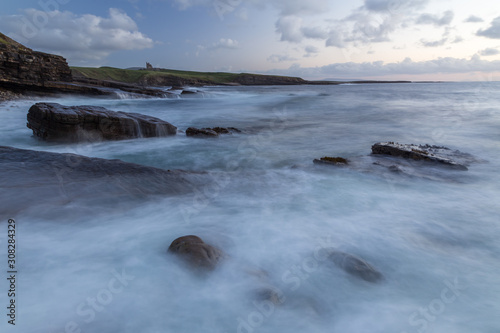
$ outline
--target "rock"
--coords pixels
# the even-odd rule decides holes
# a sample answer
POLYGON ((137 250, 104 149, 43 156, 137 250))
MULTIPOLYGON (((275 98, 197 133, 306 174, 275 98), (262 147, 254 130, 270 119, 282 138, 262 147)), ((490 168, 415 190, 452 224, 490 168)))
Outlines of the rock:
POLYGON ((199 268, 211 270, 215 269, 217 265, 224 257, 224 253, 220 250, 206 243, 200 238, 197 236, 190 235, 177 238, 171 244, 168 249, 168 252, 178 255, 186 262, 195 268, 199 268))
POLYGON ((207 128, 198 129, 196 128, 191 127, 186 130, 186 136, 201 137, 217 137, 220 135, 219 134, 211 129, 207 128))
POLYGON ((0 206, 2 214, 14 216, 26 210, 32 210, 39 216, 47 217, 52 220, 56 218, 64 219, 60 223, 71 223, 66 216, 85 216, 89 210, 99 211, 102 206, 108 213, 112 209, 121 210, 130 208, 129 203, 135 204, 138 199, 147 199, 151 196, 185 195, 212 181, 205 175, 174 170, 172 171, 115 160, 92 158, 74 154, 66 154, 20 149, 0 146, 0 188, 9 195, 3 196, 0 206), (57 213, 65 209, 69 210, 68 215, 57 213))
POLYGON ((327 164, 341 166, 350 164, 348 163, 350 162, 346 159, 341 157, 323 157, 319 159, 314 159, 314 161, 313 162, 317 164, 327 164))
POLYGON ((408 159, 435 162, 462 170, 467 170, 467 166, 462 162, 458 160, 466 158, 469 159, 470 155, 462 153, 458 151, 453 151, 449 148, 432 145, 401 144, 392 142, 384 142, 382 143, 377 143, 372 146, 372 154, 382 154, 406 158, 408 159))
POLYGON ((24 87, 30 87, 33 89, 45 87, 47 82, 71 82, 72 78, 71 71, 66 61, 63 57, 55 55, 34 51, 20 44, 0 33, 0 84, 7 85, 11 88, 16 88, 21 89, 24 87))
POLYGON ((27 117, 28 122, 27 127, 33 130, 34 135, 44 140, 51 141, 59 141, 74 142, 85 141, 116 140, 143 137, 158 137, 172 135, 176 135, 176 127, 165 121, 149 116, 135 113, 117 112, 108 110, 102 107, 90 106, 65 106, 55 103, 37 103, 30 108, 27 117))
POLYGON ((328 257, 340 268, 341 268, 348 273, 356 277, 364 280, 370 282, 377 282, 383 278, 382 274, 364 260, 353 255, 338 251, 333 249, 329 249, 328 253, 329 253, 328 257))
POLYGON ((221 134, 241 133, 242 132, 238 129, 233 127, 223 128, 224 127, 204 128, 199 129, 197 128, 191 127, 186 130, 186 134, 187 136, 208 137, 217 137, 221 134))

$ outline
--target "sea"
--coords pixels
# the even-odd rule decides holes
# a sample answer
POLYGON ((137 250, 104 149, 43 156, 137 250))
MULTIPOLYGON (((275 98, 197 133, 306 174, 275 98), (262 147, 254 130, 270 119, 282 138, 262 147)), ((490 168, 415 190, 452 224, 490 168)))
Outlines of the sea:
MULTIPOLYGON (((0 322, 1 332, 46 333, 142 333, 186 332, 285 333, 295 332, 364 333, 500 333, 500 82, 443 82, 439 83, 353 84, 314 86, 202 87, 198 93, 167 98, 142 98, 124 93, 113 98, 52 97, 4 102, 0 107, 0 145, 19 148, 119 160, 163 169, 192 171, 210 180, 190 191, 179 195, 148 194, 119 206, 116 200, 88 200, 95 193, 106 193, 106 180, 87 191, 83 181, 81 197, 54 203, 53 193, 41 193, 34 199, 18 198, 20 210, 0 217, 0 322), (168 137, 70 144, 40 142, 26 126, 26 114, 34 102, 102 106, 111 110, 140 113, 163 119, 178 127, 179 134, 168 137), (399 172, 380 166, 370 150, 373 144, 384 141, 444 146, 473 156, 467 171, 393 158, 389 161, 399 166, 399 172), (193 271, 166 252, 172 240, 185 235, 195 235, 226 252, 226 258, 214 272, 202 274, 193 271), (332 263, 324 253, 331 248, 363 259, 383 275, 383 280, 374 283, 357 278, 332 263), (10 218, 16 225, 16 324, 9 323, 8 227, 10 218), (187 127, 236 127, 242 132, 211 139, 186 137, 187 127), (312 161, 325 156, 342 157, 356 162, 351 166, 318 165, 312 161), (271 288, 279 297, 279 302, 271 302, 257 295, 271 288)), ((2 197, 9 197, 9 186, 1 186, 2 197)), ((16 172, 5 177, 30 177, 16 172)), ((9 210, 0 202, 0 211, 9 210)), ((24 190, 35 191, 37 184, 24 190)))

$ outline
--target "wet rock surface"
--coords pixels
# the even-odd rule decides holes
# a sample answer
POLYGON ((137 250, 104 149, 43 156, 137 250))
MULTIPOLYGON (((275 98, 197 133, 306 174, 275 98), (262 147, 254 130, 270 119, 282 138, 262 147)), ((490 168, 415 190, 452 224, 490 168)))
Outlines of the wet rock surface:
POLYGON ((168 252, 179 256, 184 261, 191 266, 198 269, 213 270, 216 268, 219 263, 225 256, 223 252, 217 248, 204 242, 200 237, 192 235, 176 238, 168 248, 168 252))
POLYGON ((192 127, 189 127, 186 131, 186 136, 197 137, 217 137, 222 134, 242 133, 239 129, 233 127, 223 128, 225 127, 203 128, 200 129, 192 127))
POLYGON ((323 164, 340 166, 344 166, 349 164, 349 162, 347 159, 340 157, 323 157, 319 159, 314 159, 313 163, 314 162, 316 164, 323 164))
POLYGON ((207 179, 204 174, 198 174, 175 170, 171 171, 115 160, 92 158, 74 154, 66 154, 20 149, 0 145, 0 188, 7 193, 3 199, 3 207, 8 207, 7 215, 27 209, 35 209, 38 215, 49 214, 51 205, 62 207, 67 203, 75 201, 97 205, 115 203, 117 208, 128 200, 135 200, 155 195, 179 195, 189 193, 196 187, 207 183, 207 179))
POLYGON ((101 107, 91 106, 65 106, 55 103, 37 103, 30 108, 27 117, 28 122, 27 127, 33 130, 33 134, 43 140, 52 141, 78 142, 83 141, 117 140, 144 137, 159 137, 177 134, 177 128, 170 123, 154 117, 135 113, 119 112, 109 110, 101 107))
POLYGON ((377 143, 372 146, 372 154, 388 155, 398 157, 419 161, 424 161, 433 162, 448 166, 462 170, 468 170, 467 166, 471 161, 472 157, 468 154, 463 153, 457 150, 452 150, 446 147, 431 145, 427 145, 403 144, 391 142, 380 142, 382 143, 377 143))
POLYGON ((383 280, 383 275, 372 266, 362 259, 353 255, 332 249, 329 249, 327 253, 328 253, 328 258, 337 266, 349 274, 356 277, 366 281, 374 283, 383 280))

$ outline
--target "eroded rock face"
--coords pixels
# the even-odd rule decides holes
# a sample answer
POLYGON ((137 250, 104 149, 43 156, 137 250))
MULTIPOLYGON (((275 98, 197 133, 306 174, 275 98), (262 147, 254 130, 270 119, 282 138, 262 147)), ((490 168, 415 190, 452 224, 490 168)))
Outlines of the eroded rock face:
POLYGON ((337 266, 345 271, 350 274, 356 277, 364 280, 370 282, 377 282, 383 279, 382 274, 364 260, 353 255, 332 249, 328 249, 329 256, 328 254, 329 259, 333 261, 337 266))
POLYGON ((177 131, 176 127, 167 122, 157 118, 141 114, 111 111, 102 107, 90 106, 65 106, 55 103, 37 103, 30 108, 27 117, 28 122, 27 127, 33 130, 34 135, 44 140, 51 141, 62 141, 73 142, 86 141, 115 140, 145 137, 159 137, 171 135, 175 135, 177 131))
POLYGON ((218 264, 224 257, 224 253, 215 247, 204 242, 200 237, 192 235, 176 238, 168 248, 168 252, 175 254, 182 258, 187 263, 195 268, 210 270, 215 269, 218 264))
POLYGON ((4 42, 0 42, 0 83, 7 83, 12 85, 45 87, 46 82, 55 81, 70 82, 72 79, 71 71, 66 61, 63 57, 55 55, 34 51, 16 42, 1 33, 0 38, 4 42))
POLYGON ((433 145, 424 145, 402 144, 391 142, 384 142, 380 143, 377 143, 372 146, 372 154, 379 154, 395 156, 415 160, 420 160, 434 162, 456 168, 456 169, 467 170, 467 161, 470 157, 470 155, 462 153, 458 151, 454 151, 446 147, 442 147, 433 145))

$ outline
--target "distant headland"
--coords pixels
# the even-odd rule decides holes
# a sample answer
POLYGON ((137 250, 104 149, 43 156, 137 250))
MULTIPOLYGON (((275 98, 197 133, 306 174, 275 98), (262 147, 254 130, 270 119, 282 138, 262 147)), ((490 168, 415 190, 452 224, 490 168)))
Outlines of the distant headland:
POLYGON ((193 87, 223 85, 229 86, 284 85, 333 85, 351 83, 355 84, 366 83, 408 83, 412 81, 355 81, 351 82, 331 81, 310 81, 297 77, 240 73, 214 72, 200 72, 155 68, 148 62, 144 68, 122 69, 110 67, 91 68, 87 67, 69 67, 66 59, 60 56, 36 51, 28 48, 5 35, 0 32, 0 100, 10 99, 25 96, 39 96, 59 94, 69 94, 98 96, 115 95, 119 91, 140 95, 159 97, 168 97, 170 92, 155 87, 164 87, 169 86, 182 92, 184 87, 193 87))

